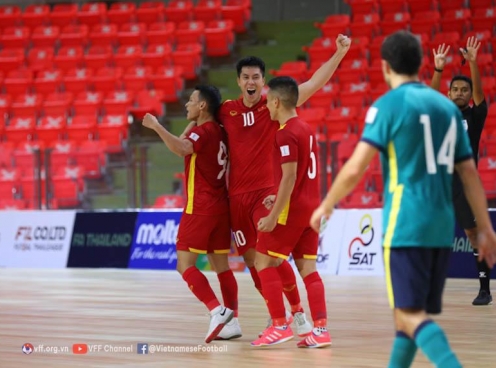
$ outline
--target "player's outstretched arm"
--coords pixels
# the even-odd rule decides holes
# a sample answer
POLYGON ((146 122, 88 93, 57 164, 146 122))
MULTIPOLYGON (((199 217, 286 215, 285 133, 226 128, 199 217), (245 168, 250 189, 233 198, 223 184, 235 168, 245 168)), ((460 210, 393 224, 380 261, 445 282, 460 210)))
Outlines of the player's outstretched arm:
POLYGON ((177 137, 172 134, 165 129, 152 114, 147 113, 144 118, 142 124, 146 127, 155 131, 166 145, 170 151, 179 156, 183 157, 193 153, 193 145, 191 141, 177 137))
POLYGON ((283 210, 290 200, 297 177, 297 162, 288 162, 283 164, 282 165, 282 177, 273 207, 269 215, 259 220, 258 225, 258 230, 264 232, 269 232, 274 229, 283 210))
POLYGON ((439 92, 441 83, 442 73, 444 68, 446 64, 447 59, 447 55, 450 49, 449 45, 442 44, 438 46, 437 50, 433 49, 434 62, 435 66, 433 75, 431 83, 431 87, 439 92))
POLYGON ((365 171, 375 155, 378 151, 376 148, 369 144, 364 142, 359 142, 352 155, 339 172, 326 197, 319 207, 314 212, 311 218, 310 225, 316 232, 319 232, 322 217, 328 218, 331 214, 336 204, 350 193, 360 181, 365 171))
POLYGON ((481 42, 476 39, 476 37, 469 37, 467 41, 466 48, 459 48, 464 58, 468 61, 470 68, 471 72, 471 76, 473 87, 473 100, 475 105, 478 105, 483 102, 484 96, 480 74, 479 69, 477 63, 477 57, 478 51, 481 46, 481 42))
POLYGON ((351 46, 351 41, 346 35, 339 34, 336 40, 337 49, 333 56, 316 71, 309 80, 299 85, 299 96, 297 106, 300 106, 306 102, 311 96, 325 85, 330 79, 351 46))
POLYGON ((489 267, 492 268, 496 262, 496 237, 489 217, 486 197, 473 159, 468 159, 456 164, 455 168, 460 176, 466 196, 474 215, 477 220, 477 229, 478 235, 477 246, 479 253, 479 260, 485 259, 489 267))

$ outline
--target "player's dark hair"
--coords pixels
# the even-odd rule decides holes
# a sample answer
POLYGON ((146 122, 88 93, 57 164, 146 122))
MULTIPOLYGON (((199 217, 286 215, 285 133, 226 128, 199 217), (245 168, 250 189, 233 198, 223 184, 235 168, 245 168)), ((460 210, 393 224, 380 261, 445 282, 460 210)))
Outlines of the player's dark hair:
POLYGON ((221 95, 219 90, 215 86, 209 85, 197 85, 194 89, 199 91, 199 100, 206 102, 208 107, 208 111, 212 116, 216 117, 219 108, 221 104, 221 95))
POLYGON ((386 37, 381 48, 381 58, 388 62, 393 71, 398 74, 412 76, 417 74, 421 65, 423 54, 419 39, 408 31, 398 31, 386 37))
POLYGON ((237 76, 240 77, 241 73, 243 67, 257 67, 259 68, 261 72, 263 78, 265 75, 265 64, 263 60, 257 57, 253 56, 248 56, 244 58, 243 58, 237 62, 236 67, 237 72, 237 76))
POLYGON ((286 76, 281 76, 273 78, 269 81, 268 86, 270 90, 275 92, 279 95, 281 102, 283 106, 289 109, 296 108, 299 96, 298 84, 292 77, 286 76))
POLYGON ((453 77, 450 83, 450 89, 451 89, 454 82, 457 81, 463 81, 468 83, 472 92, 473 88, 473 84, 471 78, 468 77, 464 75, 458 75, 454 77, 453 77))

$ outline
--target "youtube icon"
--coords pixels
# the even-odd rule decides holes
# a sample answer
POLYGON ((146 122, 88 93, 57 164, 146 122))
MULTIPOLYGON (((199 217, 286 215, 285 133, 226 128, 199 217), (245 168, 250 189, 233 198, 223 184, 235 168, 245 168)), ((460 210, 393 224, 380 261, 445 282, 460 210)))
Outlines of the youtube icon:
POLYGON ((87 354, 88 349, 86 344, 73 344, 73 354, 87 354))

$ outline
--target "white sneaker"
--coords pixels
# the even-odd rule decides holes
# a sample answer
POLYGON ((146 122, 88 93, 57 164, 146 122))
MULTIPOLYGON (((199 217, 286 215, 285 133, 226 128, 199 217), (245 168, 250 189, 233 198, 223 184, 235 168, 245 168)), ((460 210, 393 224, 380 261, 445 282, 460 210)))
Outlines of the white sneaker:
MULTIPOLYGON (((293 320, 293 316, 291 312, 287 310, 286 311, 286 316, 287 324, 288 326, 292 324, 293 320)), ((268 320, 266 329, 270 328, 272 325, 272 320, 270 317, 268 320)), ((263 333, 264 332, 260 332, 258 336, 259 338, 262 337, 263 333)))
POLYGON ((233 317, 234 311, 228 308, 221 306, 219 306, 210 312, 210 323, 208 332, 204 342, 210 343, 220 332, 223 328, 225 324, 229 323, 233 317))
POLYGON ((304 337, 309 335, 312 331, 313 327, 311 323, 307 320, 305 313, 299 312, 298 312, 294 314, 294 327, 298 336, 300 337, 304 337))
POLYGON ((242 331, 239 323, 238 318, 234 317, 230 322, 226 324, 220 332, 215 339, 216 340, 227 340, 234 339, 238 338, 242 336, 242 331))

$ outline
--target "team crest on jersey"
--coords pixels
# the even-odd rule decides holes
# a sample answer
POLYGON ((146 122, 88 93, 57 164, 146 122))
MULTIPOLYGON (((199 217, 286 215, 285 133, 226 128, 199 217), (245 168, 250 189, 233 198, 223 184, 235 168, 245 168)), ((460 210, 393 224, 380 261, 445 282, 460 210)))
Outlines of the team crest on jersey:
POLYGON ((230 111, 230 115, 233 116, 235 116, 239 113, 236 111, 232 111, 234 110, 230 111))
POLYGON ((264 104, 264 105, 259 108, 258 108, 257 112, 263 111, 263 110, 267 108, 267 105, 264 104))

